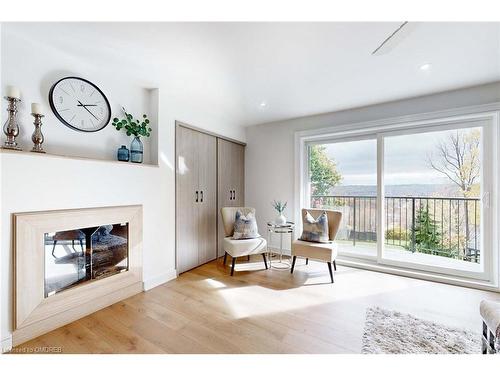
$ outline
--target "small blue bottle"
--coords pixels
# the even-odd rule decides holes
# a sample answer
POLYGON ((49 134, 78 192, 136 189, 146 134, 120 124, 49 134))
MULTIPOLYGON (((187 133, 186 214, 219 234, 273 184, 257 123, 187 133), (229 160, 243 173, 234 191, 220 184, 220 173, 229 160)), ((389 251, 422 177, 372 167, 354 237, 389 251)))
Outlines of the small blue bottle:
POLYGON ((130 158, 130 154, 129 151, 125 145, 123 145, 118 149, 117 153, 117 157, 119 161, 121 161, 128 162, 130 158))

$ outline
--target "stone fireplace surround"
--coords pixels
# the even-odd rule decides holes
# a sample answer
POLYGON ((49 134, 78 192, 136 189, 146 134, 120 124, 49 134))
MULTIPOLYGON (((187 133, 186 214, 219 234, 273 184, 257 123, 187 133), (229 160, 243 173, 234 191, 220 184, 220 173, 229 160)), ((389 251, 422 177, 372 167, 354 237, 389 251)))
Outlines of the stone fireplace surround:
POLYGON ((13 214, 14 251, 14 320, 13 345, 15 346, 57 328, 142 291, 142 205, 106 207, 22 213, 13 214), (129 245, 128 264, 128 271, 83 284, 47 297, 44 296, 45 278, 44 233, 53 232, 125 222, 129 223, 128 241, 129 245))

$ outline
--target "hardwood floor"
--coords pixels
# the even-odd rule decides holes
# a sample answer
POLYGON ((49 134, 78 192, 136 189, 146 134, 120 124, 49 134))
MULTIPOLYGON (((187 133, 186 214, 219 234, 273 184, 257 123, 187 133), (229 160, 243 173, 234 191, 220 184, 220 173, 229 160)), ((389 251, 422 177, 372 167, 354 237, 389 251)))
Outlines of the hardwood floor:
POLYGON ((335 276, 335 284, 330 283, 326 264, 312 261, 306 267, 304 259, 298 259, 293 276, 288 270, 265 270, 261 256, 253 256, 249 262, 241 260, 237 265, 234 277, 229 276, 229 269, 223 267, 222 260, 215 261, 183 274, 170 282, 106 308, 15 348, 13 352, 30 352, 49 347, 68 353, 360 353, 366 307, 376 306, 408 313, 444 324, 473 330, 480 334, 479 302, 484 298, 500 300, 500 294, 487 292, 339 266, 335 276))

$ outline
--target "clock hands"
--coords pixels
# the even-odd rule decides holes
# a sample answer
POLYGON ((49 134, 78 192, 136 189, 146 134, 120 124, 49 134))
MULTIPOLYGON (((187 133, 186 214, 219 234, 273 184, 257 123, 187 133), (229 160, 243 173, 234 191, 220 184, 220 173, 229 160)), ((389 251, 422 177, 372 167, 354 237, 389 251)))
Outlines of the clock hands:
POLYGON ((79 106, 84 107, 93 106, 97 106, 97 104, 86 104, 88 105, 81 104, 76 105, 79 106))
POLYGON ((88 108, 87 110, 87 106, 92 106, 90 105, 86 105, 82 104, 79 100, 78 102, 79 104, 76 106, 80 106, 82 107, 88 112, 98 121, 100 121, 88 108))

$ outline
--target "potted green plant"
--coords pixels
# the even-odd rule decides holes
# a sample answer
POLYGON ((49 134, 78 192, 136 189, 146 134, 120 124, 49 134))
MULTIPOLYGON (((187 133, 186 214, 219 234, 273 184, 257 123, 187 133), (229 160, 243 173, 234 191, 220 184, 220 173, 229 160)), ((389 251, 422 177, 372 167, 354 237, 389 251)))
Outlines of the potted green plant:
POLYGON ((150 137, 152 129, 149 125, 150 121, 145 113, 142 120, 132 118, 134 117, 129 113, 122 107, 125 117, 121 119, 115 117, 113 120, 112 125, 119 131, 123 129, 128 136, 135 136, 131 143, 130 158, 130 162, 143 163, 143 144, 140 137, 150 137))
POLYGON ((284 211, 287 205, 287 202, 282 203, 284 202, 274 200, 272 204, 274 209, 278 212, 278 215, 275 220, 275 223, 279 225, 285 225, 286 223, 286 218, 283 214, 284 211))

